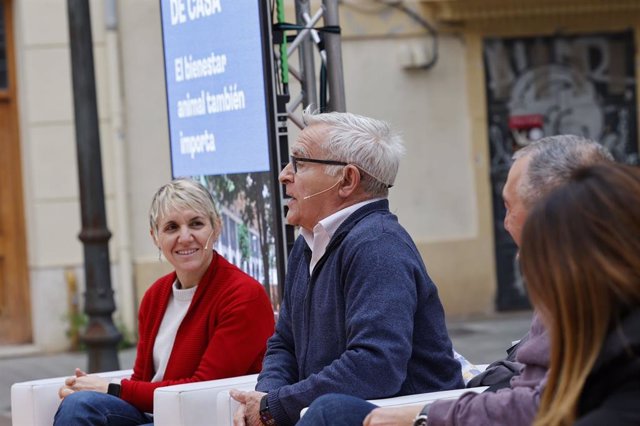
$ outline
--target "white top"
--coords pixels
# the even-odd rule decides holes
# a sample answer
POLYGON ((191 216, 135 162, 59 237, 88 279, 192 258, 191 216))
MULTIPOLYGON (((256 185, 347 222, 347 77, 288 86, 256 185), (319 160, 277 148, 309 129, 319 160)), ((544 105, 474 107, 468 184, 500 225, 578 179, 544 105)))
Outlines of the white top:
POLYGON ((159 382, 163 379, 166 368, 174 343, 178 329, 187 312, 197 288, 197 286, 187 289, 178 289, 178 279, 172 284, 172 295, 163 318, 154 344, 153 353, 153 358, 155 374, 150 382, 159 382))
POLYGON ((360 202, 338 211, 323 219, 313 228, 313 233, 301 227, 301 234, 312 251, 311 261, 309 267, 309 273, 312 274, 315 267, 326 251, 326 249, 332 237, 340 225, 354 212, 365 205, 384 199, 381 197, 360 202))

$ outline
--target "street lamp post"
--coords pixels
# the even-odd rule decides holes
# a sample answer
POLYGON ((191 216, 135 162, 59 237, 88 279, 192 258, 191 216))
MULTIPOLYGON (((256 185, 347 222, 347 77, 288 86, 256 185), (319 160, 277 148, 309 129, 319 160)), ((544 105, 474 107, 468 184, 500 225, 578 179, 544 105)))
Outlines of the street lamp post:
POLYGON ((68 0, 69 33, 70 41, 76 138, 82 224, 82 229, 78 237, 83 243, 86 287, 85 296, 85 311, 89 318, 89 323, 81 338, 88 350, 88 372, 115 370, 119 369, 117 346, 121 336, 114 324, 112 318, 115 306, 111 284, 108 244, 111 234, 107 228, 106 220, 100 147, 91 26, 88 0, 68 0))

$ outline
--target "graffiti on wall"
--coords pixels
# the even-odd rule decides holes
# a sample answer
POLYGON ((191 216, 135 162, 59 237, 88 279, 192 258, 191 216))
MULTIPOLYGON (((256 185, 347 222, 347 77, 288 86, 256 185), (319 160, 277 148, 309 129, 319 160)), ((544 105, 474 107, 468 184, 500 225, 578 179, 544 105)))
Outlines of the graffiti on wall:
POLYGON ((620 32, 603 34, 509 38, 489 38, 484 41, 484 55, 489 133, 498 283, 497 308, 502 310, 526 307, 528 302, 515 257, 517 248, 503 226, 505 211, 501 195, 514 152, 531 142, 546 136, 562 134, 576 134, 596 140, 608 148, 617 160, 638 165, 636 103, 635 54, 633 32, 620 32))

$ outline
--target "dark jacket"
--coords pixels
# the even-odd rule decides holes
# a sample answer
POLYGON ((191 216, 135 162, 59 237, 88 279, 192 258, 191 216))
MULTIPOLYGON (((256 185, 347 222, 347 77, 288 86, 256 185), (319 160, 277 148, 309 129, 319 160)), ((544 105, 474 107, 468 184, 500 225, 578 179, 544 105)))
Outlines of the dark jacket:
POLYGON ((435 287, 411 238, 389 211, 387 200, 380 200, 359 208, 342 223, 333 236, 324 254, 309 277, 310 250, 302 237, 298 238, 289 257, 283 302, 274 336, 269 340, 267 352, 256 389, 268 393, 269 409, 280 426, 298 421, 300 411, 321 395, 334 392, 370 399, 458 388, 464 387, 459 364, 453 357, 451 343, 447 334, 443 310, 435 287))
POLYGON ((626 316, 609 334, 594 367, 585 384, 578 406, 578 420, 575 425, 585 426, 616 425, 614 426, 640 425, 640 309, 636 309, 626 316))
POLYGON ((482 372, 471 379, 466 386, 469 388, 484 386, 490 386, 486 391, 492 392, 496 392, 497 390, 510 387, 511 379, 515 376, 519 375, 524 367, 524 365, 516 361, 516 356, 519 349, 530 339, 530 334, 528 331, 521 339, 506 350, 507 357, 493 362, 482 372))
POLYGON ((535 313, 528 335, 527 341, 523 342, 516 354, 516 361, 524 365, 521 373, 511 378, 510 387, 501 389, 496 392, 485 392, 478 394, 470 392, 463 395, 456 400, 442 400, 436 401, 430 406, 428 418, 428 426, 496 426, 531 425, 536 416, 543 384, 545 380, 549 365, 550 349, 550 339, 538 315, 535 313))

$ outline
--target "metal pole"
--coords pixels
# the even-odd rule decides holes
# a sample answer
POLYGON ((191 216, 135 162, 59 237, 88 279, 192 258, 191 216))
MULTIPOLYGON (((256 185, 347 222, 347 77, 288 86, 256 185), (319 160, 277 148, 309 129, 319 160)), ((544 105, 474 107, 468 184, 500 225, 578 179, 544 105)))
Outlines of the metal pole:
MULTIPOLYGON (((316 80, 315 75, 314 52, 314 47, 313 42, 309 36, 304 38, 299 47, 299 58, 302 77, 301 85, 303 97, 303 107, 311 105, 318 109, 319 106, 317 96, 316 80)), ((303 14, 310 14, 310 5, 308 0, 300 0, 295 2, 296 23, 300 25, 306 25, 303 14)), ((299 33, 303 31, 302 29, 299 33)))
MULTIPOLYGON (((346 106, 341 49, 341 39, 340 34, 325 33, 325 45, 327 53, 327 72, 329 88, 329 96, 328 109, 331 111, 346 112, 346 106)), ((338 0, 322 0, 325 8, 324 17, 324 22, 326 26, 334 26, 339 27, 339 21, 338 0)))
POLYGON ((102 174, 99 132, 89 4, 89 0, 68 0, 68 11, 77 152, 82 223, 79 239, 83 242, 86 286, 85 297, 85 311, 90 318, 87 328, 81 337, 87 347, 89 359, 88 372, 95 372, 119 369, 117 345, 121 337, 113 322, 112 317, 115 307, 111 283, 108 244, 111 235, 106 225, 106 220, 102 174))

